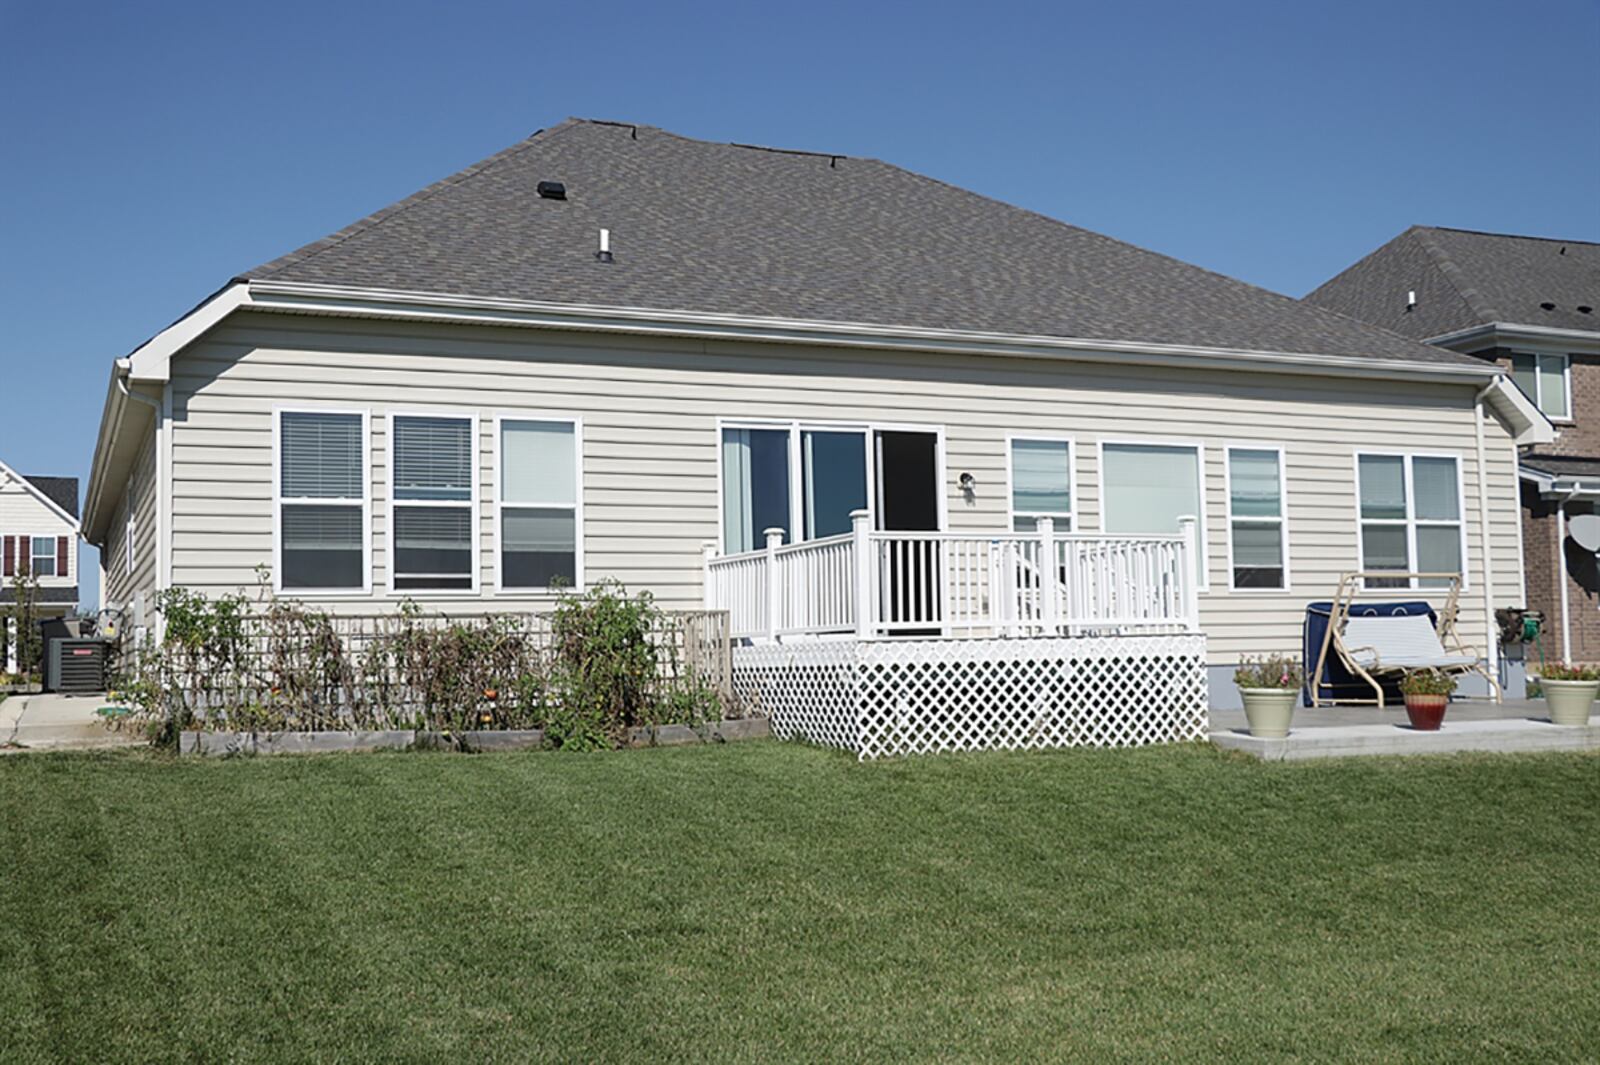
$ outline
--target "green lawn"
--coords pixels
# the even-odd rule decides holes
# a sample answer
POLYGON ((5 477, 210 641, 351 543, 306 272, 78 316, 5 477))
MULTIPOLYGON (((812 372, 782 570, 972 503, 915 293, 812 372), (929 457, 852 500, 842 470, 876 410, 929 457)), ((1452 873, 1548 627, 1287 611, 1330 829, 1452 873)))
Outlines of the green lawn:
POLYGON ((146 753, 0 756, 0 1059, 23 1060, 865 1060, 1596 1060, 1600 1046, 1600 757, 1467 757, 1265 766, 1200 747, 927 758, 871 764, 794 744, 754 744, 601 754, 404 754, 186 762, 146 753))

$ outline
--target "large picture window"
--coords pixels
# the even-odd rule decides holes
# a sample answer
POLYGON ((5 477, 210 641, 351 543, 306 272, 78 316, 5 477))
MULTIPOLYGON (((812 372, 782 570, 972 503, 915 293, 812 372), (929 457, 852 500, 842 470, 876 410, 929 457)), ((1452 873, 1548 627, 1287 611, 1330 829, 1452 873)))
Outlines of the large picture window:
POLYGON ((1056 531, 1066 532, 1072 529, 1072 444, 1066 439, 1014 438, 1009 441, 1008 453, 1011 518, 1013 531, 1034 532, 1039 517, 1052 517, 1056 531))
POLYGON ((1179 519, 1188 515, 1197 518, 1196 578, 1200 589, 1207 586, 1205 531, 1200 448, 1192 444, 1103 443, 1102 448, 1102 523, 1105 533, 1166 534, 1179 532, 1179 519))
POLYGON ((1562 354, 1513 353, 1511 358, 1513 379, 1525 394, 1550 418, 1560 420, 1570 419, 1569 380, 1569 356, 1562 354))
POLYGON ((391 587, 394 591, 470 591, 476 588, 476 427, 474 417, 398 413, 391 416, 391 521, 390 525, 391 587))
POLYGON ((1227 456, 1230 579, 1231 587, 1242 590, 1255 589, 1288 589, 1287 540, 1285 522, 1285 485, 1282 450, 1275 448, 1236 447, 1228 449, 1227 456))
MULTIPOLYGON (((1357 456, 1361 557, 1362 569, 1369 571, 1463 573, 1463 527, 1461 517, 1461 486, 1459 464, 1455 457, 1401 454, 1362 454, 1357 456)), ((1368 587, 1411 587, 1412 578, 1369 578, 1368 587)), ((1448 586, 1448 578, 1421 579, 1421 587, 1448 586)))
POLYGON ((367 540, 368 511, 367 420, 364 413, 320 411, 280 411, 278 415, 278 468, 276 473, 278 522, 278 585, 286 591, 359 591, 368 589, 367 540))
POLYGON ((496 519, 499 538, 499 583, 501 588, 544 590, 556 587, 582 587, 581 486, 581 432, 576 420, 506 419, 498 422, 499 476, 496 519))

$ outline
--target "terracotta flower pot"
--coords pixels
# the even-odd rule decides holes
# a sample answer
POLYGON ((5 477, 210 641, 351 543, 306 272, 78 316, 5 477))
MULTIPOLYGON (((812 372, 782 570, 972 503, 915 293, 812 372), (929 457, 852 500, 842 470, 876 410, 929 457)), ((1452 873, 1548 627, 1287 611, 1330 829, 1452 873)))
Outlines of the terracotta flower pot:
POLYGON ((1288 735, 1295 703, 1299 696, 1298 689, 1258 688, 1239 688, 1251 735, 1264 738, 1282 738, 1288 735))
POLYGON ((1569 726, 1582 726, 1588 724, 1593 703, 1600 692, 1600 681, 1562 680, 1540 679, 1551 720, 1555 724, 1569 726))
POLYGON ((1413 728, 1420 731, 1436 731, 1440 729, 1448 703, 1448 696, 1440 694, 1405 694, 1404 701, 1408 717, 1413 728))

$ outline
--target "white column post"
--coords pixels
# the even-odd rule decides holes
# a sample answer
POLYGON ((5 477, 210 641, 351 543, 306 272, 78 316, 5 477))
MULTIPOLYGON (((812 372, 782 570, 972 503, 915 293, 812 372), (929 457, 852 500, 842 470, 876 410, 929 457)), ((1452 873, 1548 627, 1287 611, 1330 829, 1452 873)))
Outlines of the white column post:
POLYGON ((764 529, 766 560, 766 635, 769 641, 776 642, 779 623, 781 602, 777 574, 776 549, 782 545, 784 530, 776 527, 764 529))
POLYGON ((855 622, 856 638, 862 640, 871 639, 874 629, 874 608, 876 601, 872 586, 872 566, 870 533, 871 527, 871 513, 865 509, 851 511, 853 546, 853 571, 855 622))
POLYGON ((1057 636, 1059 627, 1058 570, 1056 563, 1056 547, 1053 518, 1046 516, 1037 519, 1036 526, 1040 547, 1038 567, 1040 583, 1040 605, 1044 635, 1057 636))
POLYGON ((703 584, 703 605, 706 610, 728 609, 728 604, 719 604, 715 602, 712 583, 711 566, 717 552, 717 544, 713 541, 705 541, 702 548, 703 564, 702 576, 703 584))
POLYGON ((1180 584, 1182 591, 1182 608, 1183 618, 1190 631, 1199 631, 1198 588, 1198 569, 1205 561, 1199 558, 1197 517, 1190 515, 1180 517, 1178 521, 1182 542, 1180 584))

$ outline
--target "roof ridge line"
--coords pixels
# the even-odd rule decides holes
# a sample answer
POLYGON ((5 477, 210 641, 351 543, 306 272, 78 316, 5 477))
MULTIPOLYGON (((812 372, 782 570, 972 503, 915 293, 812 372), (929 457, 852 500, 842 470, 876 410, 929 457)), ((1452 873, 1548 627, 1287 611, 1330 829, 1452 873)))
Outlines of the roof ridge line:
POLYGON ((1464 272, 1431 237, 1429 232, 1432 227, 1414 226, 1410 231, 1425 251, 1434 261, 1440 272, 1472 311, 1487 321, 1496 321, 1501 319, 1475 287, 1466 280, 1464 272))
POLYGON ((1600 247, 1600 241, 1594 241, 1577 238, 1567 238, 1549 237, 1515 233, 1509 233, 1451 226, 1419 226, 1418 228, 1515 240, 1529 240, 1563 244, 1579 244, 1600 247))

